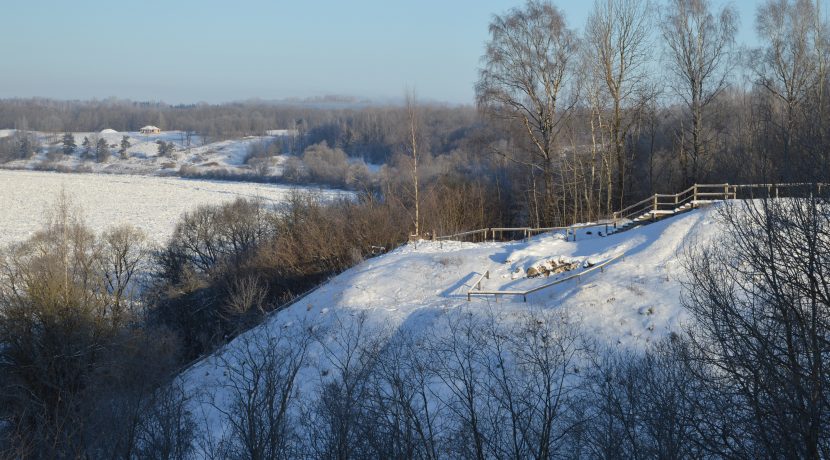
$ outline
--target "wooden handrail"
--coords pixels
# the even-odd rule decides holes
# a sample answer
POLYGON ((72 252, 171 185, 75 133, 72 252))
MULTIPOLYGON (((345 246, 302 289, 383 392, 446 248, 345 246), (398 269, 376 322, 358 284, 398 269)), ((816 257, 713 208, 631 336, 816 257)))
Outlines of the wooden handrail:
POLYGON ((661 194, 656 193, 647 198, 612 213, 611 218, 606 221, 595 224, 539 228, 525 227, 496 227, 468 231, 445 236, 436 236, 434 240, 445 240, 483 233, 486 240, 489 233, 495 237, 495 232, 525 232, 525 237, 535 233, 559 230, 568 230, 612 224, 616 226, 620 220, 631 220, 641 217, 649 216, 653 219, 657 214, 665 214, 669 211, 679 212, 686 204, 691 203, 693 207, 702 197, 707 201, 737 199, 738 189, 762 188, 775 189, 777 197, 778 188, 784 188, 808 186, 817 186, 820 192, 822 187, 830 187, 830 184, 822 183, 749 184, 736 184, 722 183, 720 184, 694 184, 686 189, 675 194, 661 194))
MULTIPOLYGON (((524 291, 501 291, 495 290, 485 291, 480 289, 481 276, 478 280, 467 293, 467 300, 470 301, 472 296, 505 295, 523 296, 524 301, 527 302, 527 295, 537 292, 567 281, 578 278, 591 272, 598 269, 603 270, 605 266, 624 256, 625 253, 620 253, 599 264, 594 265, 589 268, 582 271, 540 286, 524 291)), ((488 270, 487 274, 490 275, 488 270)))

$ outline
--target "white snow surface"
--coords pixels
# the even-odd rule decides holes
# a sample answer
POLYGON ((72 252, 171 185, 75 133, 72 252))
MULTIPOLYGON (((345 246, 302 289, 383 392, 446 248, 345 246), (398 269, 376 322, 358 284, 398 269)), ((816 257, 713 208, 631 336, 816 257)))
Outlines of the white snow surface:
POLYGON ((99 232, 118 224, 131 224, 145 231, 153 242, 162 243, 171 235, 182 213, 189 211, 201 204, 215 204, 231 201, 237 198, 260 198, 266 203, 279 204, 295 191, 317 194, 324 199, 347 195, 347 193, 316 188, 238 182, 195 180, 172 177, 64 173, 0 170, 0 248, 12 243, 24 240, 42 227, 46 220, 46 215, 64 190, 74 206, 79 207, 86 222, 92 229, 99 232))
MULTIPOLYGON (((100 132, 72 132, 77 148, 72 156, 59 155, 49 158, 48 150, 60 151, 62 147, 63 133, 49 133, 28 131, 41 142, 42 148, 32 159, 10 161, 0 166, 5 169, 38 169, 125 174, 175 175, 183 165, 196 172, 209 173, 220 169, 233 174, 252 173, 252 168, 243 162, 251 144, 273 142, 276 136, 252 136, 236 139, 206 143, 197 135, 193 135, 188 143, 186 133, 179 131, 163 131, 159 134, 142 134, 138 132, 118 132, 111 129, 106 129, 100 132), (84 149, 82 145, 84 138, 88 138, 93 145, 97 139, 105 138, 112 156, 105 162, 100 163, 82 159, 84 149), (158 141, 173 143, 174 148, 170 156, 158 156, 158 141), (127 148, 127 158, 121 158, 118 152, 123 136, 128 136, 131 147, 127 148)), ((270 175, 281 175, 281 164, 286 158, 280 155, 271 159, 270 175)), ((0 130, 0 138, 14 135, 15 129, 0 130)))
MULTIPOLYGON (((388 331, 426 332, 426 337, 435 337, 447 332, 440 327, 442 317, 469 312, 480 314, 493 310, 514 318, 518 313, 542 310, 562 310, 601 346, 639 349, 679 328, 691 318, 680 303, 683 251, 690 242, 707 238, 717 227, 713 205, 621 233, 604 236, 598 234, 604 227, 578 231, 577 241, 566 241, 561 233, 540 235, 527 242, 496 243, 424 242, 403 246, 389 253, 366 261, 341 274, 297 302, 270 316, 265 323, 240 336, 213 355, 196 363, 179 376, 188 394, 208 395, 193 408, 209 433, 219 437, 226 428, 216 407, 228 408, 227 377, 221 363, 223 359, 230 360, 245 340, 265 340, 292 326, 328 330, 340 318, 366 313, 369 324, 388 331), (523 278, 523 270, 551 259, 600 262, 621 253, 625 255, 604 268, 530 295, 525 304, 521 297, 477 298, 467 301, 466 293, 486 270, 490 270, 490 278, 483 280, 483 290, 526 289, 553 281, 554 277, 530 279, 523 278)), ((309 351, 309 365, 297 376, 301 398, 313 398, 330 366, 320 344, 313 344, 309 351)))

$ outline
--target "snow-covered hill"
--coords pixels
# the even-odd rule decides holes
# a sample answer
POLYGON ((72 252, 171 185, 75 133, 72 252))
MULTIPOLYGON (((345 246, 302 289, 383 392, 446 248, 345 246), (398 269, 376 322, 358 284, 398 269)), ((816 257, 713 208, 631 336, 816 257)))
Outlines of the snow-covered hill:
MULTIPOLYGON (((63 145, 63 133, 28 132, 39 141, 41 149, 33 158, 5 163, 1 167, 13 169, 44 169, 65 171, 134 174, 175 175, 183 165, 201 173, 223 170, 231 174, 244 174, 253 172, 251 166, 244 163, 249 149, 253 144, 273 142, 283 139, 279 136, 250 136, 245 138, 206 143, 197 135, 188 136, 183 131, 165 131, 158 134, 144 134, 137 132, 119 132, 108 129, 100 132, 72 132, 76 146, 74 154, 70 156, 59 154, 63 145), (90 142, 93 157, 95 144, 98 139, 105 139, 112 155, 107 161, 100 162, 85 160, 83 142, 86 137, 90 142), (159 156, 158 141, 174 144, 173 152, 166 156, 159 156), (123 136, 128 136, 127 158, 122 158, 118 153, 123 136), (54 152, 50 159, 50 149, 54 152)), ((280 175, 284 155, 270 158, 268 174, 280 175)), ((15 134, 15 130, 0 130, 0 137, 7 137, 15 134)))
MULTIPOLYGON (((227 364, 246 342, 279 336, 281 330, 297 326, 334 335, 342 328, 342 318, 363 315, 374 330, 415 332, 429 340, 439 340, 446 332, 446 318, 468 313, 483 315, 495 312, 508 319, 532 311, 560 311, 579 324, 583 331, 602 346, 638 348, 678 330, 689 317, 680 304, 683 252, 689 243, 710 236, 717 228, 713 205, 652 224, 604 237, 595 230, 579 230, 576 241, 566 241, 562 234, 544 234, 525 242, 495 243, 427 242, 401 247, 385 255, 371 259, 343 273, 296 303, 273 315, 262 325, 237 338, 217 353, 193 365, 179 377, 190 394, 202 394, 194 409, 209 431, 216 434, 226 431, 221 414, 229 403, 227 364), (484 280, 484 290, 528 289, 569 274, 565 273, 530 279, 524 276, 529 268, 554 260, 579 262, 578 272, 587 264, 601 262, 619 254, 625 254, 604 268, 530 295, 525 304, 521 297, 475 298, 468 302, 466 294, 484 271, 490 270, 490 278, 484 280)), ((311 344, 306 362, 297 379, 300 398, 312 399, 338 366, 331 360, 331 347, 336 348, 340 342, 323 338, 311 344)))

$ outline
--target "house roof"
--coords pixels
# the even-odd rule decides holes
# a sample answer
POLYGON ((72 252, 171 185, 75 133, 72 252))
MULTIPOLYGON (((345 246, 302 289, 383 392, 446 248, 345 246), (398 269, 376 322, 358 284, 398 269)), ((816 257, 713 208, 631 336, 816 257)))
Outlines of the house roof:
POLYGON ((150 125, 149 125, 142 127, 141 130, 160 130, 158 127, 150 125))

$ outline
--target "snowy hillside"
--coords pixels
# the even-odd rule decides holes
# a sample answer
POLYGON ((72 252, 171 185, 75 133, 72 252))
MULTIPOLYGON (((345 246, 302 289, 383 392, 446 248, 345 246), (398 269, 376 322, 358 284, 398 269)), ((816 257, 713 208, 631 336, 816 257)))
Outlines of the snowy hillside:
MULTIPOLYGON (((480 315, 494 313, 509 318, 533 311, 563 312, 602 346, 636 348, 663 337, 680 327, 688 318, 680 303, 683 249, 688 243, 707 236, 715 229, 713 206, 606 237, 599 236, 596 230, 579 230, 576 241, 565 241, 563 234, 543 234, 525 242, 496 243, 426 242, 402 247, 390 253, 367 261, 347 271, 284 310, 274 314, 262 325, 240 336, 216 354, 199 362, 182 374, 181 379, 188 393, 205 395, 193 409, 217 437, 226 430, 221 415, 229 406, 227 362, 232 361, 247 341, 272 340, 282 330, 300 325, 305 329, 324 331, 332 338, 343 326, 343 319, 363 315, 374 330, 388 331, 393 335, 402 331, 413 332, 429 341, 440 340, 446 333, 446 319, 469 313, 480 315), (483 281, 483 290, 525 290, 580 271, 620 254, 624 255, 604 268, 530 295, 525 304, 521 297, 475 298, 468 302, 466 293, 486 270, 491 276, 483 281), (571 271, 531 278, 525 276, 530 267, 567 261, 571 271)), ((299 373, 297 382, 300 398, 313 398, 338 366, 331 358, 341 342, 323 337, 310 346, 306 363, 299 373)))
POLYGON ((129 175, 70 174, 30 171, 0 171, 0 247, 23 240, 42 227, 46 213, 64 190, 74 205, 80 208, 88 225, 96 231, 102 231, 116 224, 131 224, 144 230, 154 242, 163 243, 172 232, 182 213, 202 204, 216 204, 240 198, 259 198, 268 203, 279 203, 296 191, 310 192, 326 197, 340 196, 347 192, 331 191, 309 187, 294 187, 266 184, 214 181, 129 175))
MULTIPOLYGON (((158 134, 144 134, 137 132, 120 132, 107 129, 100 132, 72 132, 76 146, 74 155, 64 156, 61 152, 63 144, 63 134, 31 132, 41 145, 41 149, 32 159, 8 161, 3 167, 13 169, 45 169, 62 171, 172 175, 178 174, 182 165, 203 173, 220 170, 233 174, 252 173, 251 166, 244 163, 249 148, 254 144, 271 142, 281 139, 283 134, 278 132, 279 136, 251 136, 240 139, 206 143, 197 135, 188 136, 184 131, 165 131, 158 134), (105 140, 112 156, 106 161, 100 162, 85 160, 83 142, 86 137, 92 145, 89 149, 94 157, 95 144, 99 138, 105 140), (172 152, 165 156, 159 155, 158 141, 174 144, 172 152), (124 135, 128 137, 127 158, 122 158, 118 152, 124 135), (50 159, 49 150, 54 152, 50 159)), ((283 156, 272 157, 267 174, 280 175, 283 156)), ((0 138, 14 135, 14 130, 0 130, 0 138)))

